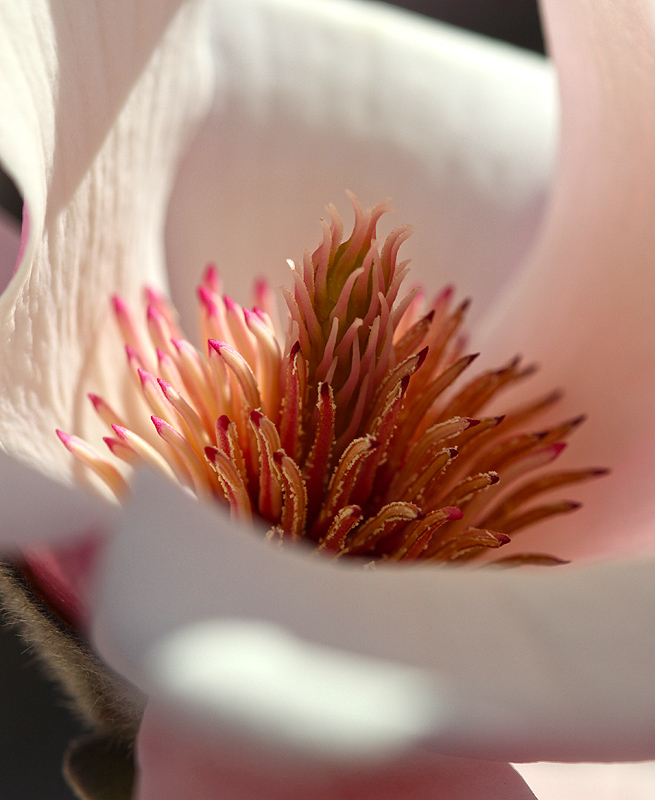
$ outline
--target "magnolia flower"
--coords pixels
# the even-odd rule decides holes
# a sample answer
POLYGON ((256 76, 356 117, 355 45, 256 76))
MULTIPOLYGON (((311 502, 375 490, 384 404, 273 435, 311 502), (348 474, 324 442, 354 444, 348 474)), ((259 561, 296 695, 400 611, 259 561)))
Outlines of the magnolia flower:
MULTIPOLYGON (((43 2, 0 5, 0 157, 26 201, 18 268, 0 298, 2 326, 0 413, 2 543, 39 568, 33 573, 51 608, 65 609, 74 625, 87 628, 97 654, 114 670, 100 694, 127 694, 138 716, 143 696, 149 697, 137 742, 140 800, 170 797, 530 797, 530 792, 507 761, 629 761, 653 757, 650 612, 653 599, 651 458, 652 342, 648 324, 655 286, 651 280, 654 118, 649 102, 654 52, 653 10, 648 2, 544 2, 546 21, 559 79, 562 141, 550 189, 554 102, 551 72, 539 60, 384 9, 355 3, 246 0, 240 3, 110 3, 63 10, 43 2), (448 278, 477 300, 472 336, 493 364, 520 351, 542 363, 530 391, 564 385, 568 393, 557 413, 587 411, 591 420, 578 436, 576 462, 611 466, 612 476, 583 490, 584 510, 530 533, 530 549, 554 550, 575 563, 551 571, 362 570, 282 551, 247 534, 228 518, 149 475, 138 476, 126 508, 117 510, 77 487, 82 479, 54 435, 55 427, 92 438, 98 433, 83 395, 94 390, 117 404, 128 397, 115 369, 116 332, 108 323, 108 296, 117 292, 134 303, 144 283, 164 287, 166 262, 173 296, 191 298, 189 271, 220 258, 229 290, 238 296, 247 275, 278 267, 312 241, 315 213, 349 186, 368 203, 389 194, 419 231, 409 248, 421 280, 435 289, 448 278), (127 693, 124 678, 143 694, 127 693)), ((640 764, 631 796, 652 794, 653 774, 640 764)), ((550 796, 586 796, 574 786, 578 773, 550 796)), ((134 726, 130 715, 105 725, 134 726)), ((604 776, 592 796, 611 787, 604 776)))

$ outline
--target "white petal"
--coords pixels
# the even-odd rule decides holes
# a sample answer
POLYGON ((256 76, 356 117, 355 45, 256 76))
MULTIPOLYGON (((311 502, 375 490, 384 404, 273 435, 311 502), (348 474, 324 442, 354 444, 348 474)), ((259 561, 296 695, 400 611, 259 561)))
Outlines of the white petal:
POLYGON ((655 107, 652 100, 655 83, 655 19, 651 0, 626 3, 612 0, 553 0, 544 3, 553 52, 561 80, 562 112, 562 145, 553 199, 540 241, 524 274, 497 308, 478 338, 486 354, 495 361, 519 352, 543 365, 539 379, 530 382, 532 390, 559 385, 568 393, 560 414, 587 412, 590 418, 569 450, 577 463, 611 467, 614 473, 585 494, 586 508, 564 524, 559 521, 543 529, 545 536, 555 528, 563 534, 550 544, 525 537, 522 547, 547 548, 565 556, 606 552, 652 552, 655 548, 655 427, 652 422, 655 399, 655 337, 652 330, 655 301, 655 107))
POLYGON ((198 3, 113 2, 89 4, 75 9, 42 1, 28 4, 0 3, 0 159, 25 198, 31 230, 20 269, 0 300, 0 324, 3 346, 0 356, 0 439, 9 450, 64 478, 69 461, 53 433, 56 426, 79 433, 86 423, 85 388, 103 392, 107 375, 116 372, 116 351, 105 349, 114 336, 109 314, 109 295, 115 291, 134 298, 144 282, 163 280, 162 238, 163 216, 179 152, 207 96, 209 63, 206 57, 202 8, 198 3))
POLYGON ((56 543, 65 543, 90 532, 98 534, 109 531, 114 523, 116 508, 94 495, 66 487, 59 482, 48 478, 40 472, 27 467, 8 455, 0 447, 0 544, 4 552, 9 548, 49 542, 56 543))
MULTIPOLYGON (((226 517, 173 492, 155 476, 141 476, 106 565, 108 570, 98 608, 96 643, 111 665, 162 700, 183 707, 189 699, 166 671, 160 657, 200 622, 211 619, 216 631, 226 625, 264 623, 272 631, 286 630, 299 639, 297 663, 303 662, 305 646, 341 650, 341 675, 356 674, 363 660, 374 673, 377 660, 388 661, 399 677, 405 669, 418 670, 427 716, 410 731, 395 738, 398 747, 427 742, 436 751, 500 760, 643 759, 655 753, 651 722, 655 714, 652 667, 655 655, 650 634, 655 592, 655 566, 652 562, 615 564, 581 569, 502 571, 468 571, 424 568, 363 570, 359 565, 337 566, 299 551, 290 553, 263 543, 252 530, 236 530, 226 517)), ((201 717, 252 738, 258 735, 249 711, 256 692, 249 700, 235 695, 229 709, 207 699, 201 717)), ((290 702, 288 718, 273 702, 266 717, 281 744, 294 747, 294 704, 290 702)), ((307 687, 291 671, 277 671, 275 678, 301 705, 307 687)), ((331 717, 331 739, 341 723, 344 741, 352 734, 348 717, 331 717)), ((262 636, 261 680, 270 668, 262 636)), ((229 687, 218 653, 216 681, 229 687)), ((393 701, 412 709, 408 696, 396 691, 393 701)), ((198 695, 186 708, 192 715, 198 704, 198 695)), ((225 658, 235 656, 234 645, 228 646, 225 658)), ((217 642, 211 633, 202 646, 217 642)), ((295 640, 284 639, 290 654, 295 640)))
POLYGON ((560 800, 565 797, 569 800, 651 800, 655 794, 655 762, 620 764, 562 764, 542 763, 514 765, 516 769, 526 780, 540 800, 560 800))
POLYGON ((217 262, 226 276, 227 290, 246 301, 254 274, 271 274, 275 286, 288 280, 286 258, 300 259, 305 248, 316 245, 320 235, 318 219, 330 201, 351 217, 344 191, 351 188, 365 205, 390 195, 398 212, 386 226, 413 223, 418 231, 403 250, 413 261, 413 280, 423 280, 435 292, 448 280, 474 295, 478 311, 490 302, 517 266, 537 227, 549 181, 555 131, 556 102, 551 68, 540 58, 377 3, 336 0, 244 0, 217 3, 214 25, 218 80, 213 114, 184 163, 172 202, 167 241, 175 300, 189 318, 194 299, 188 284, 209 259, 217 262))

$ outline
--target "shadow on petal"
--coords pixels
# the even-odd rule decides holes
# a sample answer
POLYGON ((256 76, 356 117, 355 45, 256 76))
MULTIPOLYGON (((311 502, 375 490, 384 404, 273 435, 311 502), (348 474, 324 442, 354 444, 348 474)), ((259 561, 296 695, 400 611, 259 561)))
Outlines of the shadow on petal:
POLYGON ((247 748, 236 750, 233 741, 209 741, 191 733, 184 733, 150 708, 144 718, 138 745, 139 781, 138 800, 171 800, 190 796, 199 800, 304 800, 308 797, 318 800, 463 800, 534 800, 534 795, 510 764, 448 757, 415 751, 376 769, 331 771, 324 766, 306 763, 282 764, 268 760, 266 754, 247 748))

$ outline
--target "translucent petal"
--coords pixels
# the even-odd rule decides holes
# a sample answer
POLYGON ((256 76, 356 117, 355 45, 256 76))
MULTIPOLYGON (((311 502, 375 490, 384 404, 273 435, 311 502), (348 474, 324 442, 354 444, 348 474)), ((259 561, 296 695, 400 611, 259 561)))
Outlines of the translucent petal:
MULTIPOLYGON (((426 716, 390 741, 389 748, 428 747, 433 751, 498 760, 645 759, 655 753, 652 729, 655 701, 652 685, 653 648, 649 630, 655 595, 655 564, 618 562, 595 567, 542 570, 486 571, 380 568, 373 571, 334 563, 269 546, 253 531, 236 529, 226 518, 180 493, 177 497, 159 477, 142 475, 106 562, 107 576, 99 600, 95 642, 111 664, 162 702, 223 730, 261 741, 250 710, 258 695, 257 669, 265 685, 272 664, 264 657, 251 667, 252 694, 233 692, 230 708, 210 700, 218 692, 216 683, 198 688, 194 701, 178 680, 199 659, 194 649, 179 648, 176 672, 164 668, 172 645, 202 621, 211 620, 219 626, 263 624, 296 637, 284 642, 301 663, 305 648, 327 648, 339 652, 341 681, 363 664, 375 674, 380 659, 399 675, 417 673, 426 716), (204 704, 197 699, 207 690, 204 704)), ((269 708, 266 713, 277 742, 297 751, 294 702, 269 708)), ((273 670, 281 693, 296 693, 299 708, 307 688, 293 670, 273 670)), ((351 741, 352 721, 344 716, 326 726, 325 750, 338 734, 351 741)), ((206 671, 216 659, 215 681, 228 690, 232 678, 222 671, 220 647, 207 650, 206 671)), ((402 690, 393 690, 393 701, 408 714, 413 708, 408 677, 402 690)), ((268 652, 266 635, 261 637, 262 652, 268 652)), ((226 659, 237 645, 225 646, 226 659)))
POLYGON ((655 22, 652 2, 548 0, 544 3, 552 51, 559 70, 562 102, 562 145, 552 200, 541 236, 522 276, 512 286, 480 332, 478 341, 484 344, 484 357, 493 361, 511 356, 517 349, 543 366, 538 379, 530 382, 530 390, 559 385, 568 393, 560 414, 588 412, 589 418, 569 452, 574 461, 612 468, 613 474, 580 494, 586 508, 566 521, 543 526, 543 536, 522 538, 521 547, 542 549, 547 535, 558 529, 562 534, 549 538, 548 548, 569 557, 624 552, 653 552, 655 545, 655 495, 652 490, 655 475, 653 409, 655 405, 655 340, 651 313, 655 303, 655 109, 651 100, 655 78, 655 22))

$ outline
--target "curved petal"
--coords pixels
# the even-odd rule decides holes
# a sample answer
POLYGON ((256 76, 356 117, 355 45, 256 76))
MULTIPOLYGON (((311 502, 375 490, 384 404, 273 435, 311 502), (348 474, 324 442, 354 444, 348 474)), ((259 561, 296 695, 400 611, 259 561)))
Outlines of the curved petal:
MULTIPOLYGON (((655 303, 655 225, 655 108, 651 100, 655 81, 655 17, 651 0, 580 0, 545 0, 545 8, 551 46, 560 77, 562 104, 562 145, 552 203, 544 229, 526 271, 497 308, 479 336, 490 358, 506 357, 519 349, 542 364, 541 378, 532 385, 561 385, 568 391, 564 413, 588 412, 590 418, 572 448, 576 461, 609 466, 614 475, 589 488, 587 507, 567 524, 555 523, 563 533, 546 546, 564 556, 617 551, 654 552, 655 496, 651 488, 655 477, 653 408, 655 404, 655 339, 652 328, 652 310, 655 303)), ((526 537, 521 547, 544 547, 544 541, 526 537)), ((543 528, 544 536, 556 529, 556 525, 543 528)))
POLYGON ((86 425, 80 399, 89 380, 100 391, 114 366, 105 349, 113 334, 108 321, 108 296, 115 291, 134 297, 144 281, 163 281, 162 226, 171 178, 190 125, 203 108, 209 87, 206 77, 211 70, 204 45, 203 6, 195 2, 92 3, 79 10, 44 1, 27 4, 0 4, 0 159, 24 197, 30 220, 29 236, 19 270, 0 299, 0 327, 4 344, 0 356, 0 439, 7 449, 64 478, 68 461, 53 433, 56 426, 78 431, 86 425))
MULTIPOLYGON (((416 748, 428 743, 434 751, 499 760, 620 760, 652 757, 655 751, 652 722, 655 712, 652 669, 655 652, 650 634, 655 592, 655 565, 649 561, 543 571, 400 569, 363 570, 357 565, 339 565, 270 547, 249 531, 236 529, 221 515, 181 494, 175 496, 161 479, 145 475, 140 478, 106 563, 107 575, 97 610, 96 643, 108 662, 156 698, 257 741, 262 738, 250 710, 257 697, 258 682, 278 681, 278 696, 292 698, 261 711, 277 742, 297 751, 295 709, 306 709, 307 688, 297 669, 277 669, 278 657, 250 659, 248 673, 254 694, 236 692, 222 661, 252 651, 252 638, 212 639, 224 645, 201 650, 180 646, 196 624, 204 620, 245 627, 262 622, 280 638, 286 630, 299 640, 286 638, 283 664, 304 664, 327 648, 340 654, 340 684, 347 685, 364 668, 377 675, 377 661, 388 662, 396 681, 383 697, 414 722, 389 734, 386 750, 416 748), (214 682, 200 687, 205 703, 190 702, 187 690, 164 664, 176 652, 176 675, 191 674, 201 651, 214 682)), ((305 740, 314 752, 334 752, 333 741, 353 741, 352 718, 331 716, 324 735, 305 740)), ((362 694, 361 707, 370 716, 379 705, 379 694, 362 694)), ((356 752, 364 761, 372 755, 360 748, 356 752)), ((271 638, 261 637, 263 654, 271 638)))
POLYGON ((559 800, 564 797, 576 800, 650 800, 655 792, 655 761, 623 764, 557 764, 541 763, 516 765, 516 768, 535 792, 539 800, 559 800))
POLYGON ((0 447, 0 544, 4 553, 9 548, 49 542, 62 544, 90 531, 98 533, 110 530, 114 523, 116 508, 92 494, 69 488, 35 470, 30 469, 8 455, 0 447))
POLYGON ((181 797, 193 797, 197 800, 304 800, 309 797, 321 800, 482 800, 534 800, 534 796, 516 772, 507 764, 441 756, 424 753, 369 769, 346 770, 310 763, 294 770, 283 757, 272 761, 269 753, 236 746, 233 740, 219 742, 171 727, 167 719, 148 707, 141 729, 138 748, 140 772, 138 800, 176 800, 181 797))
POLYGON ((513 274, 535 232, 549 183, 555 131, 556 103, 552 71, 543 59, 378 3, 337 0, 247 0, 215 3, 214 38, 219 77, 213 112, 182 166, 168 218, 167 245, 174 298, 186 319, 192 319, 191 274, 198 274, 208 260, 217 262, 225 275, 227 290, 247 300, 252 276, 266 272, 276 284, 287 280, 286 258, 300 259, 304 248, 317 242, 321 230, 315 221, 329 201, 344 207, 346 188, 354 191, 365 205, 390 195, 399 212, 393 224, 412 223, 417 231, 404 252, 413 258, 412 280, 423 280, 431 292, 452 281, 475 297, 474 314, 491 302, 504 282, 513 274))

